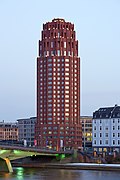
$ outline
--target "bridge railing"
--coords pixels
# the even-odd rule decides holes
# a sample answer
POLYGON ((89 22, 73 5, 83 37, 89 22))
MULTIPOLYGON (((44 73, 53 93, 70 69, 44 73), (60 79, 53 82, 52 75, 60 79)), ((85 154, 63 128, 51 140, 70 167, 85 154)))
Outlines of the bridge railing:
POLYGON ((37 147, 30 147, 19 144, 13 144, 5 143, 1 142, 3 143, 0 142, 0 147, 4 149, 13 149, 24 150, 28 151, 26 150, 30 151, 34 151, 39 152, 37 151, 41 152, 45 152, 48 153, 46 152, 51 153, 59 153, 64 154, 62 153, 69 154, 73 154, 73 150, 61 150, 57 151, 52 149, 43 148, 37 147))

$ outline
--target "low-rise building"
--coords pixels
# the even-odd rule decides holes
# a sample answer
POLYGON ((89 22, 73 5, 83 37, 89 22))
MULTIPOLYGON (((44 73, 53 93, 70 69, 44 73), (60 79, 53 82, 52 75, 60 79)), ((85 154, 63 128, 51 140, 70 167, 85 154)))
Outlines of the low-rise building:
POLYGON ((92 146, 92 116, 81 116, 80 118, 82 125, 82 145, 84 149, 84 150, 88 148, 91 148, 92 146))
POLYGON ((0 121, 0 141, 3 142, 1 141, 8 142, 13 142, 11 143, 18 141, 18 128, 17 123, 14 123, 10 122, 12 123, 7 123, 6 121, 6 124, 3 120, 1 123, 0 121))
POLYGON ((92 130, 93 134, 92 139, 92 145, 95 151, 96 150, 98 152, 104 152, 102 151, 111 152, 116 151, 120 152, 120 106, 116 105, 112 107, 106 107, 100 108, 93 113, 92 130))
POLYGON ((29 117, 31 118, 20 119, 16 120, 18 121, 18 138, 19 142, 25 145, 29 146, 33 146, 34 144, 35 128, 36 117, 29 117))

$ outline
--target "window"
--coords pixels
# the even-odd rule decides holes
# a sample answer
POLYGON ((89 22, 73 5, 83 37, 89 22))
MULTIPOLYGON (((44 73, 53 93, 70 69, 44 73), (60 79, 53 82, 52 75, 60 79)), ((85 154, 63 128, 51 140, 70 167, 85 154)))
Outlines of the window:
POLYGON ((52 89, 52 86, 48 86, 48 89, 52 89))
POLYGON ((69 85, 69 82, 65 81, 65 84, 69 85))
POLYGON ((100 140, 100 146, 102 144, 102 140, 100 140))
POLYGON ((105 140, 105 144, 108 144, 108 140, 105 140))
POLYGON ((65 80, 69 80, 69 77, 65 77, 65 80))
POLYGON ((66 90, 65 93, 69 93, 70 92, 66 90))
POLYGON ((68 67, 70 65, 66 63, 65 66, 68 67))
POLYGON ((115 126, 113 126, 113 130, 115 130, 115 126))
POLYGON ((69 59, 65 59, 65 62, 69 62, 69 59))
POLYGON ((66 71, 69 71, 69 68, 65 68, 66 71))
POLYGON ((64 42, 64 48, 66 48, 66 42, 64 42))
POLYGON ((52 68, 48 68, 48 71, 52 71, 52 68))
POLYGON ((70 51, 68 51, 68 56, 70 56, 70 51))
POLYGON ((52 65, 53 64, 48 64, 48 67, 51 67, 52 65))
POLYGON ((54 44, 55 43, 51 42, 51 48, 53 48, 54 44))
POLYGON ((65 99, 65 102, 69 102, 69 100, 67 99, 65 99))
POLYGON ((69 116, 69 113, 65 113, 65 116, 69 116))
POLYGON ((60 50, 56 51, 59 53, 57 53, 59 57, 60 55, 60 50))
POLYGON ((52 62, 52 59, 48 59, 48 62, 52 62))
POLYGON ((96 133, 94 133, 94 137, 96 137, 96 133))
POLYGON ((113 133, 113 137, 115 137, 115 133, 113 133))
POLYGON ((66 112, 70 111, 68 110, 70 109, 65 109, 66 112))
POLYGON ((52 75, 52 73, 48 73, 48 76, 52 75))
POLYGON ((66 56, 66 51, 64 51, 64 56, 66 56))
POLYGON ((108 137, 108 133, 105 133, 105 137, 108 137))
POLYGON ((113 145, 115 145, 115 140, 113 140, 113 145))
POLYGON ((108 130, 108 127, 105 127, 105 130, 108 130))
POLYGON ((52 80, 52 77, 48 77, 48 80, 52 80))
POLYGON ((48 84, 52 84, 52 82, 48 82, 48 84))
MULTIPOLYGON (((58 32, 58 37, 60 37, 60 32, 58 32)), ((58 25, 59 25, 59 24, 58 23, 58 25)), ((59 30, 59 27, 58 28, 59 30)))

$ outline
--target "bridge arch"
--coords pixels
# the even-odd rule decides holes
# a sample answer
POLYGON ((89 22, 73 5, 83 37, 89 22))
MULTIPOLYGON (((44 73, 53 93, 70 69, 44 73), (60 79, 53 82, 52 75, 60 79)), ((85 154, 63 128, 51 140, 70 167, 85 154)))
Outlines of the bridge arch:
POLYGON ((10 160, 7 158, 1 158, 0 156, 0 172, 13 172, 13 171, 10 160))

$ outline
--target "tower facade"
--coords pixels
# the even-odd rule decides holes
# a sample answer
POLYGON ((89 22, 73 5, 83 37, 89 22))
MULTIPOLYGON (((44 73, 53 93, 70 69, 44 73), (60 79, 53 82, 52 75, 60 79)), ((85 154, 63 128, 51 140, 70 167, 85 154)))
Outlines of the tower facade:
POLYGON ((39 42, 39 56, 37 59, 37 118, 35 130, 35 139, 37 143, 37 146, 44 147, 48 147, 56 150, 60 150, 62 148, 67 149, 81 147, 82 145, 82 136, 80 120, 80 59, 78 56, 78 42, 76 39, 76 35, 74 29, 74 24, 67 22, 63 19, 53 19, 52 21, 45 24, 43 24, 43 28, 41 40, 39 42))

